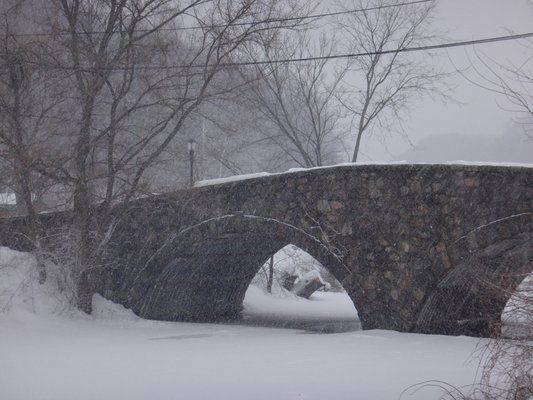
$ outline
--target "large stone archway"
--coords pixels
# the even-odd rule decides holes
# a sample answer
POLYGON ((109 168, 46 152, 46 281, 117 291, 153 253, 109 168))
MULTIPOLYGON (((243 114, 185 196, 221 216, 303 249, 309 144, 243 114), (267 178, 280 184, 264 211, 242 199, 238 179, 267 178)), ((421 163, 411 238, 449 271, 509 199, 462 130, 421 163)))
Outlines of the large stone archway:
POLYGON ((149 318, 168 320, 218 321, 239 318, 245 293, 252 279, 266 260, 288 244, 293 244, 311 255, 333 274, 341 282, 351 271, 343 264, 342 255, 319 238, 288 224, 272 219, 238 213, 209 219, 187 228, 171 236, 165 245, 137 277, 131 288, 130 294, 140 293, 138 300, 131 298, 134 309, 139 315, 149 318))

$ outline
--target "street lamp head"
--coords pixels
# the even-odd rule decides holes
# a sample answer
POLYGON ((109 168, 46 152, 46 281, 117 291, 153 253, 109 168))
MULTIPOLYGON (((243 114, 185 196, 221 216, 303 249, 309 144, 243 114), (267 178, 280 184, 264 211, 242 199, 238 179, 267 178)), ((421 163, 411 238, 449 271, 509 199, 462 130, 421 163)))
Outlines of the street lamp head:
POLYGON ((196 142, 192 139, 190 139, 188 143, 188 147, 187 147, 189 152, 195 152, 196 148, 196 142))

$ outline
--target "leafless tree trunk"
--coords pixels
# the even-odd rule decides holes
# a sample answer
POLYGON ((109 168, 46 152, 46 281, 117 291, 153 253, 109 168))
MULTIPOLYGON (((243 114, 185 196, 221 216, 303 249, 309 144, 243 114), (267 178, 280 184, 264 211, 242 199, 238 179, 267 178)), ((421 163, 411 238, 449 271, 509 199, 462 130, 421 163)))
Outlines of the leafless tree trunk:
POLYGON ((272 289, 274 276, 274 255, 272 255, 269 260, 269 266, 267 284, 267 291, 268 293, 272 293, 272 289))

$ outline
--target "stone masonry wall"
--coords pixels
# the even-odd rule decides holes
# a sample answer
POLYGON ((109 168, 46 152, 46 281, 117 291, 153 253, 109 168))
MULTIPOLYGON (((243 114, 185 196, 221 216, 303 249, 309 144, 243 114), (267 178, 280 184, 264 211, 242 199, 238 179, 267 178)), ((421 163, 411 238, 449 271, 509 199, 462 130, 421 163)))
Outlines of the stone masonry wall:
MULTIPOLYGON (((114 266, 97 278, 97 290, 139 312, 153 284, 173 260, 182 258, 181 273, 171 278, 175 292, 189 267, 192 275, 202 263, 202 273, 209 273, 201 253, 215 244, 229 264, 237 242, 246 254, 275 252, 275 248, 284 244, 298 242, 314 257, 328 264, 321 252, 326 245, 333 253, 342 255, 342 263, 326 265, 337 277, 352 298, 365 328, 379 328, 406 331, 416 330, 418 317, 425 303, 444 277, 467 256, 481 249, 475 241, 461 239, 473 231, 482 232, 485 225, 504 219, 509 228, 487 242, 484 247, 522 232, 533 232, 533 169, 515 167, 447 165, 368 165, 325 168, 232 182, 138 200, 114 209, 117 223, 108 252, 108 262, 114 266), (230 214, 239 214, 277 221, 292 228, 283 230, 283 237, 257 224, 239 229, 234 226, 232 240, 224 240, 230 233, 220 228, 204 240, 208 245, 198 246, 198 253, 189 256, 189 265, 185 260, 176 237, 196 224, 230 214), (259 239, 246 244, 245 236, 255 233, 259 239), (267 241, 275 239, 277 245, 268 249, 267 241), (320 240, 314 245, 311 236, 320 240)), ((212 287, 223 303, 228 280, 239 281, 238 287, 247 287, 252 269, 258 268, 256 259, 248 265, 241 260, 237 269, 218 287, 212 287)), ((9 243, 8 223, 1 222, 0 243, 9 243)), ((228 292, 227 303, 238 302, 241 297, 228 292)), ((208 261, 215 271, 216 256, 208 261)), ((188 285, 195 285, 194 279, 187 279, 188 285)), ((196 285, 200 288, 202 280, 198 279, 196 285)), ((238 310, 233 303, 230 309, 238 310)), ((9 225, 10 232, 16 229, 9 225)))

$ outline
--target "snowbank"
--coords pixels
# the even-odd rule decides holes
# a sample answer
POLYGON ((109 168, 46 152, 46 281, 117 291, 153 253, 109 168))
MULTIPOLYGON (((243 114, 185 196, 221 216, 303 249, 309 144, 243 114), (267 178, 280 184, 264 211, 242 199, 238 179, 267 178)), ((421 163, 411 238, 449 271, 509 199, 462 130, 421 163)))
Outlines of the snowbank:
POLYGON ((35 258, 32 254, 15 251, 5 247, 0 247, 0 316, 6 319, 14 319, 25 320, 33 316, 50 317, 62 317, 84 319, 95 319, 113 321, 130 321, 141 320, 133 312, 119 304, 114 303, 98 295, 94 295, 92 301, 93 310, 90 317, 75 308, 74 285, 70 282, 66 270, 50 262, 46 262, 46 279, 44 283, 39 283, 39 269, 35 258))
POLYGON ((142 319, 134 314, 133 311, 119 304, 114 303, 108 300, 97 294, 94 294, 92 300, 92 311, 91 316, 96 319, 102 320, 119 321, 138 321, 142 319))
POLYGON ((5 247, 0 247, 0 313, 10 314, 27 313, 38 315, 53 315, 72 311, 73 297, 73 288, 64 269, 50 262, 46 263, 47 278, 43 284, 39 283, 39 271, 35 257, 31 254, 15 251, 5 247))

